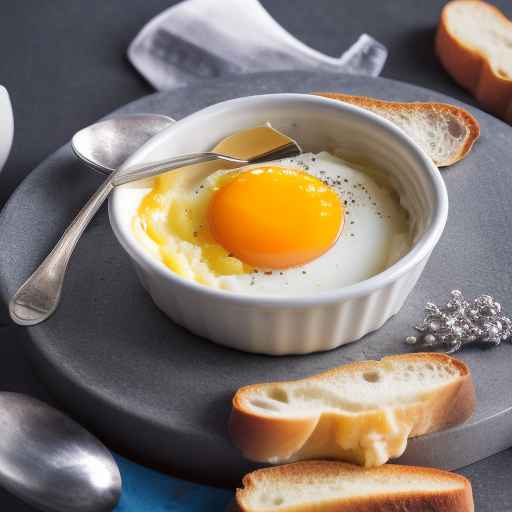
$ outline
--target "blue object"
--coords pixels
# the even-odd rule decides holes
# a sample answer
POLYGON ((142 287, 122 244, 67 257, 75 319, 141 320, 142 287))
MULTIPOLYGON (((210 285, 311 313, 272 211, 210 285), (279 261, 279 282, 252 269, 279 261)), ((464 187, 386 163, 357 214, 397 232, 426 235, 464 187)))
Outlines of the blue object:
POLYGON ((114 455, 120 469, 123 483, 122 496, 120 502, 114 512, 197 512, 201 511, 224 512, 233 498, 233 492, 228 490, 196 484, 175 478, 134 463, 115 454, 114 455))

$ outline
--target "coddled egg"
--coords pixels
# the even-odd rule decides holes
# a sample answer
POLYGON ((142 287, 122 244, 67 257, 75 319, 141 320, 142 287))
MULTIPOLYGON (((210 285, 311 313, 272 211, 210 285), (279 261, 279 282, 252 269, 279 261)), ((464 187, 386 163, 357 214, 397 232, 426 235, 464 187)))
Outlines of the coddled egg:
POLYGON ((410 247, 409 218, 393 188, 373 177, 369 169, 347 162, 326 152, 321 152, 234 170, 228 169, 212 172, 180 173, 159 176, 141 202, 134 220, 134 231, 147 248, 168 267, 182 277, 213 287, 242 292, 287 295, 342 287, 364 280, 384 270, 404 254, 410 247))

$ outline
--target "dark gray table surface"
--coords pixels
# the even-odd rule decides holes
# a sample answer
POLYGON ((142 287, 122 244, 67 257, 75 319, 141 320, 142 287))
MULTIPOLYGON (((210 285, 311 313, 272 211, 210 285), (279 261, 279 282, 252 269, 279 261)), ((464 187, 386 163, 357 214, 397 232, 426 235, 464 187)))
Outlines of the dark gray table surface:
MULTIPOLYGON (((175 2, 170 0, 153 0, 147 3, 140 0, 90 0, 86 2, 19 0, 15 2, 2 2, 0 9, 0 83, 7 87, 13 100, 15 119, 15 140, 10 159, 0 177, 0 207, 19 182, 46 156, 65 143, 73 132, 126 103, 151 92, 151 88, 131 67, 125 56, 126 47, 145 22, 175 2)), ((407 0, 261 0, 269 12, 291 32, 313 47, 334 56, 338 55, 363 32, 368 32, 386 45, 390 51, 390 56, 382 75, 437 90, 471 104, 476 103, 444 73, 433 53, 434 31, 443 0, 414 1, 407 0)), ((512 449, 462 470, 472 480, 478 512, 503 512, 512 510, 512 488, 509 484, 512 449)), ((25 335, 24 330, 8 325, 0 326, 0 389, 24 392, 51 401, 24 357, 22 347, 25 335)), ((0 490, 0 511, 27 512, 35 510, 0 490)), ((512 1, 496 0, 495 4, 512 18, 512 1)))

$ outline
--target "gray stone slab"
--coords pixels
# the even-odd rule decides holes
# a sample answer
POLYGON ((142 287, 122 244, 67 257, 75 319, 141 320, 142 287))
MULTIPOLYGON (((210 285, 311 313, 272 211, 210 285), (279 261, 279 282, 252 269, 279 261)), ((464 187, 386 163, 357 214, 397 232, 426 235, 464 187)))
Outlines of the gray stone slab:
MULTIPOLYGON (((481 123, 482 136, 468 159, 443 172, 450 196, 450 212, 447 228, 421 279, 402 311, 380 330, 351 345, 323 354, 277 358, 245 354, 224 348, 194 336, 169 321, 153 305, 137 281, 129 261, 111 233, 105 209, 101 211, 83 237, 72 260, 60 310, 46 323, 29 329, 25 347, 54 395, 65 408, 118 451, 149 465, 171 472, 224 484, 234 484, 252 465, 244 461, 228 439, 226 427, 232 393, 241 385, 260 381, 298 378, 350 361, 377 357, 406 350, 402 340, 419 317, 426 300, 443 301, 452 288, 459 287, 470 296, 489 291, 512 312, 512 275, 510 267, 512 206, 507 198, 512 187, 512 128, 482 112, 468 107, 481 123)), ((75 161, 67 145, 39 165, 19 187, 0 215, 0 290, 6 300, 45 255, 74 214, 99 183, 101 179, 75 161)), ((471 366, 477 386, 478 406, 473 419, 454 429, 412 440, 403 462, 453 468, 464 466, 512 445, 511 345, 505 344, 493 350, 468 349, 460 355, 471 366)), ((124 107, 123 112, 160 112, 179 118, 207 105, 238 96, 274 92, 341 91, 407 101, 456 101, 431 91, 383 79, 321 75, 305 72, 283 72, 217 80, 194 87, 150 96, 124 107)))

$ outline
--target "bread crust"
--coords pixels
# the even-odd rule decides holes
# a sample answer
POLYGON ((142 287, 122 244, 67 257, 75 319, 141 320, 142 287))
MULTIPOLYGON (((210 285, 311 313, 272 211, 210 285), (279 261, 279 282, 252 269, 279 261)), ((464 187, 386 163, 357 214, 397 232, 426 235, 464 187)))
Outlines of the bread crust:
POLYGON ((454 3, 462 3, 489 10, 502 22, 508 23, 512 34, 512 22, 496 7, 480 0, 454 0, 445 5, 442 11, 436 37, 435 45, 437 54, 442 64, 455 81, 472 93, 486 110, 502 118, 509 123, 512 123, 512 78, 501 75, 494 69, 489 58, 481 51, 469 46, 454 35, 448 22, 448 11, 454 3))
POLYGON ((467 134, 459 150, 452 158, 442 161, 434 162, 439 167, 444 167, 452 165, 464 158, 469 152, 480 135, 480 127, 478 121, 468 112, 464 109, 450 104, 431 102, 395 102, 382 100, 364 96, 357 96, 339 93, 327 92, 314 92, 313 94, 320 96, 345 102, 373 111, 377 108, 387 110, 391 112, 412 111, 426 112, 431 111, 451 114, 467 128, 467 134))
MULTIPOLYGON (((311 510, 318 512, 394 512, 398 511, 417 512, 423 512, 427 510, 434 512, 474 512, 474 507, 471 484, 465 477, 449 472, 437 469, 395 465, 385 465, 378 468, 365 469, 341 462, 325 461, 306 461, 270 468, 261 469, 248 474, 243 479, 243 489, 236 489, 236 502, 241 512, 253 512, 246 499, 257 487, 257 480, 262 477, 268 480, 274 479, 292 483, 299 481, 303 478, 321 480, 327 477, 337 476, 341 477, 345 474, 356 472, 360 473, 361 478, 367 478, 370 474, 381 473, 389 477, 406 474, 433 479, 445 482, 449 480, 457 484, 459 488, 428 491, 411 491, 397 492, 375 496, 335 499, 318 503, 313 506, 301 505, 286 508, 287 512, 305 512, 311 510)), ((270 506, 267 510, 271 512, 274 508, 270 506)))
MULTIPOLYGON (((299 417, 280 417, 247 407, 244 402, 248 396, 255 395, 270 384, 266 383, 246 386, 239 389, 233 397, 229 428, 230 434, 233 441, 248 459, 261 462, 292 460, 313 436, 322 435, 322 418, 329 415, 315 412, 299 417)), ((407 437, 414 437, 442 430, 465 421, 473 414, 476 401, 474 385, 469 368, 461 361, 445 354, 435 353, 415 353, 384 357, 380 363, 396 360, 450 363, 456 366, 461 376, 439 390, 433 392, 421 402, 408 404, 396 408, 397 417, 412 420, 412 429, 407 437)), ((375 370, 377 361, 363 361, 347 364, 303 379, 299 382, 327 379, 341 372, 368 371, 375 370)), ((365 463, 350 453, 336 454, 339 459, 361 464, 365 463)), ((288 381, 279 383, 283 387, 292 382, 288 381)))

